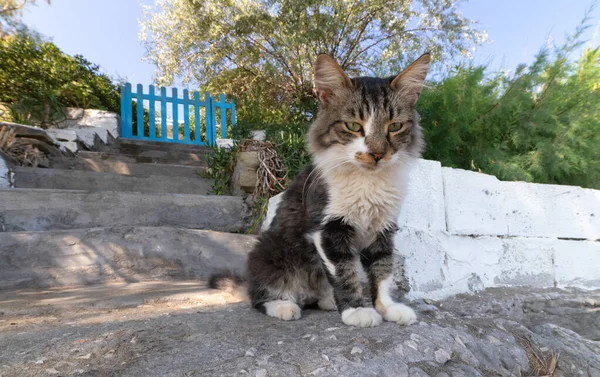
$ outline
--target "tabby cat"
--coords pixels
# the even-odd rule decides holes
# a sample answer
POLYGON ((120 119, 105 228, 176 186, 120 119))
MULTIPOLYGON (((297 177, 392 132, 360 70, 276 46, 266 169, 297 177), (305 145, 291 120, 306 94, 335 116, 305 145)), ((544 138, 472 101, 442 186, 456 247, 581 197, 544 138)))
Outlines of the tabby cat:
MULTIPOLYGON (((338 310, 345 324, 362 327, 377 326, 383 319, 405 325, 416 322, 416 313, 409 307, 391 298, 394 239, 397 218, 404 198, 408 171, 412 161, 421 155, 424 143, 415 107, 429 67, 430 55, 425 53, 398 75, 390 78, 348 77, 334 60, 324 54, 316 59, 314 76, 319 103, 318 114, 308 134, 308 144, 313 160, 295 179, 286 191, 268 231, 262 233, 248 257, 246 275, 242 281, 246 284, 252 306, 265 314, 285 320, 298 320, 303 307, 313 306, 326 310, 338 310), (368 278, 373 307, 364 304, 361 281, 356 273, 359 260, 368 278)), ((227 278, 226 274, 212 276, 211 287, 219 287, 227 278)))

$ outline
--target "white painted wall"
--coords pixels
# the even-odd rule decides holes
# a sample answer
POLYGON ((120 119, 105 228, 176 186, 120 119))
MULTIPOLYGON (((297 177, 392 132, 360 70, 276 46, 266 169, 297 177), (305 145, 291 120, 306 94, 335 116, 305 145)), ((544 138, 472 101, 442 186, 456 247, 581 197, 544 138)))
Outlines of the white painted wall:
POLYGON ((3 158, 1 154, 0 155, 0 188, 10 188, 11 186, 11 175, 8 164, 3 158))
MULTIPOLYGON (((405 271, 411 287, 409 298, 442 298, 454 294, 472 292, 489 287, 512 286, 600 288, 600 191, 570 186, 548 185, 519 182, 503 182, 492 176, 458 169, 442 168, 439 162, 419 160, 411 173, 407 197, 398 221, 401 228, 396 237, 396 252, 405 257, 405 271)), ((271 198, 263 230, 268 228, 281 197, 271 198)))

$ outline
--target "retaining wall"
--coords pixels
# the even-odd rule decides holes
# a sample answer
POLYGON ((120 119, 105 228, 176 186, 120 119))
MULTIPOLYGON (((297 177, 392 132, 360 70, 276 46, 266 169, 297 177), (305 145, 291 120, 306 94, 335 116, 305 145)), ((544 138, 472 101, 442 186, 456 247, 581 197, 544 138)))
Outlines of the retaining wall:
MULTIPOLYGON (((500 181, 493 176, 457 169, 443 168, 438 161, 418 160, 412 170, 407 196, 398 220, 400 230, 396 237, 396 252, 404 257, 404 270, 411 288, 409 296, 413 298, 441 298, 454 294, 472 292, 488 287, 515 286, 600 288, 600 191, 577 187, 500 181)), ((280 196, 271 199, 265 227, 270 223, 280 196)))

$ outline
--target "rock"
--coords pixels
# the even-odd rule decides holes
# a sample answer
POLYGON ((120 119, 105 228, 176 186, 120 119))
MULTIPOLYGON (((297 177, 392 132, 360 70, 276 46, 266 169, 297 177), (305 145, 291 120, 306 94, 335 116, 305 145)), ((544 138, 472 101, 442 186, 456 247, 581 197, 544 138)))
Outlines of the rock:
POLYGON ((264 141, 266 136, 266 131, 262 130, 253 130, 255 131, 251 131, 251 138, 258 141, 264 141))
POLYGON ((257 371, 255 375, 257 377, 265 377, 267 376, 267 372, 266 369, 261 369, 257 371))
POLYGON ((254 357, 257 350, 255 349, 257 348, 252 347, 245 352, 245 356, 252 357, 254 357))
POLYGON ((436 362, 442 364, 444 364, 451 359, 451 355, 448 352, 443 349, 438 349, 438 350, 434 352, 436 362))
POLYGON ((361 349, 357 347, 353 347, 351 351, 351 354, 358 354, 356 353, 361 354, 363 352, 362 349, 361 349))
POLYGON ((237 156, 236 155, 237 161, 237 163, 247 168, 254 169, 258 169, 260 163, 259 161, 258 152, 256 151, 247 151, 245 152, 239 152, 237 156))

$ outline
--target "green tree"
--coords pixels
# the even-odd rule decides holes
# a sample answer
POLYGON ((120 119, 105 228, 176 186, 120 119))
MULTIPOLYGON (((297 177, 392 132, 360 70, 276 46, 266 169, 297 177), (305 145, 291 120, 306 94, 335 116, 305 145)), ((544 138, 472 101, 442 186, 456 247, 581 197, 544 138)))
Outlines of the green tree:
MULTIPOLYGON (((373 73, 378 75, 399 72, 401 66, 416 55, 428 50, 441 60, 458 55, 467 55, 474 47, 485 39, 485 34, 472 28, 472 23, 459 14, 454 0, 361 0, 349 1, 337 0, 233 1, 207 0, 161 0, 155 8, 146 8, 140 36, 148 51, 146 58, 157 65, 156 81, 164 85, 171 85, 175 79, 196 82, 212 91, 220 91, 234 95, 239 99, 250 98, 260 107, 260 113, 271 121, 292 116, 300 117, 315 107, 312 80, 312 65, 317 53, 328 53, 338 61, 343 69, 352 74, 373 73)), ((253 116, 250 108, 241 103, 242 114, 246 111, 253 116)))
POLYGON ((4 37, 0 42, 0 102, 9 103, 30 123, 47 127, 61 116, 63 107, 76 107, 101 109, 118 112, 120 108, 120 99, 118 88, 109 77, 101 73, 99 67, 80 56, 73 57, 63 53, 57 46, 25 28, 21 27, 13 34, 4 37))
MULTIPOLYGON (((9 33, 19 24, 23 9, 30 4, 35 4, 37 0, 0 0, 0 38, 9 33)), ((46 0, 47 3, 50 4, 50 0, 46 0)))
POLYGON ((600 48, 588 47, 578 59, 573 55, 582 44, 580 37, 585 28, 585 20, 575 34, 562 46, 541 49, 532 65, 520 65, 512 76, 501 73, 486 76, 485 67, 459 68, 447 78, 425 90, 419 102, 419 107, 428 147, 424 157, 440 161, 446 166, 477 170, 494 175, 503 180, 519 180, 533 182, 567 184, 600 189, 600 48))

